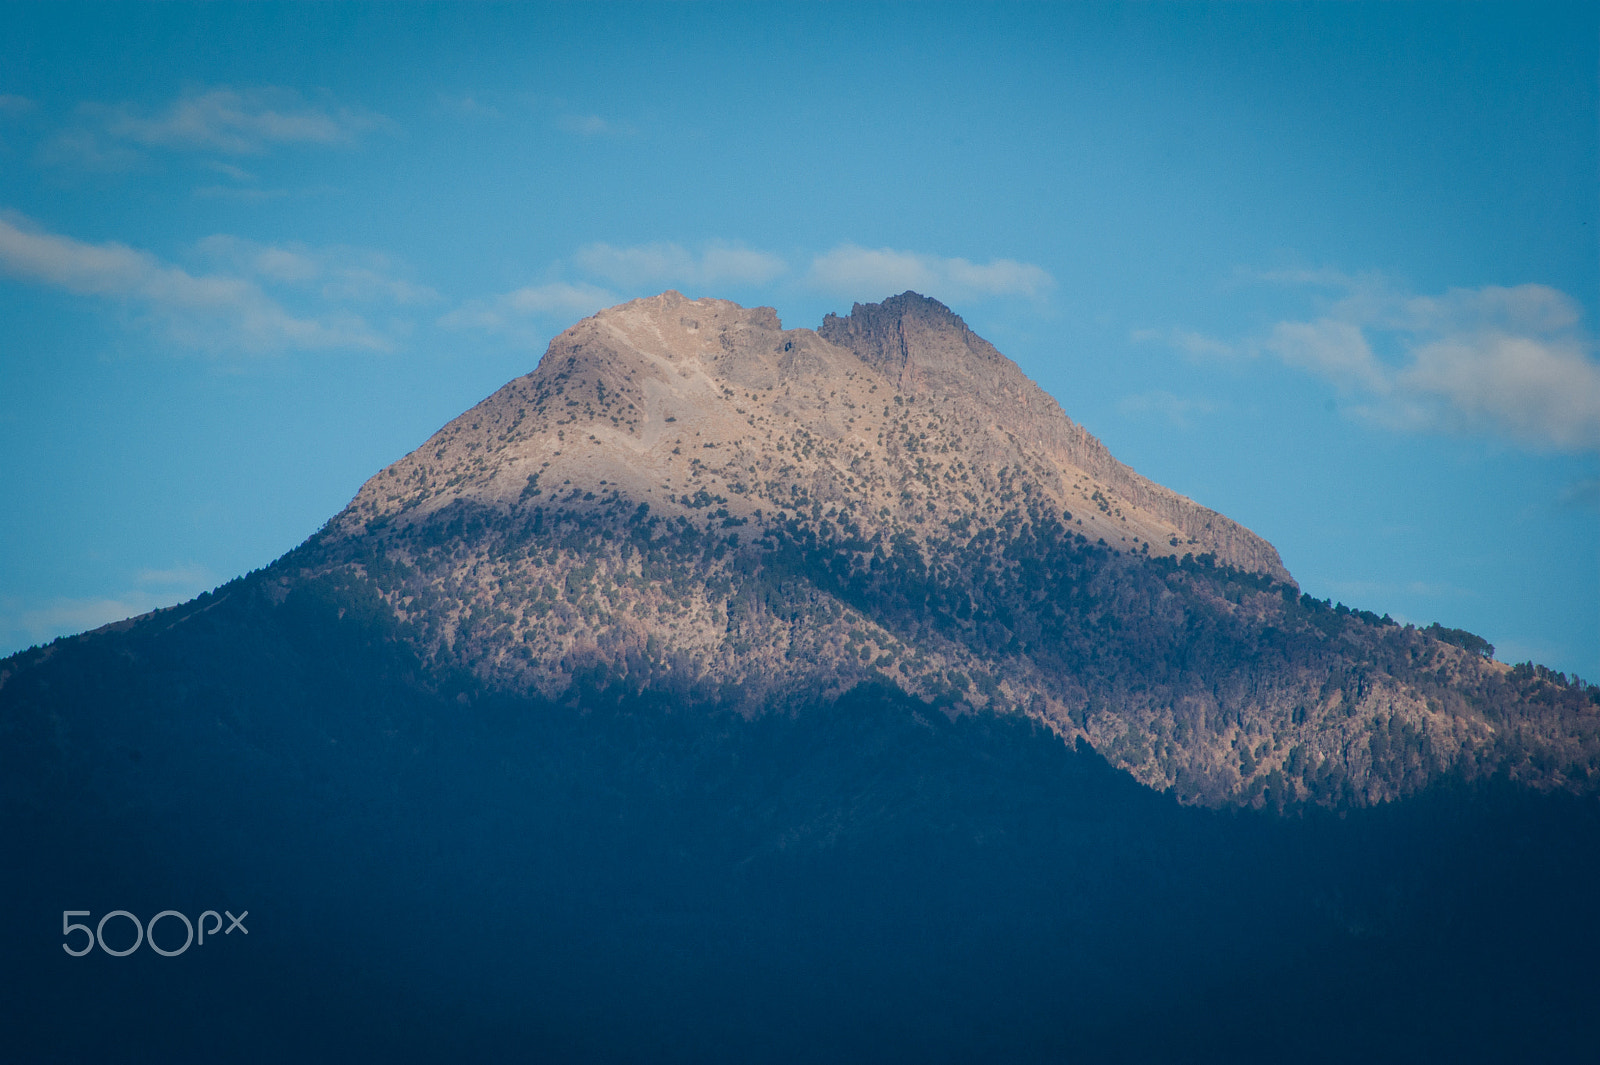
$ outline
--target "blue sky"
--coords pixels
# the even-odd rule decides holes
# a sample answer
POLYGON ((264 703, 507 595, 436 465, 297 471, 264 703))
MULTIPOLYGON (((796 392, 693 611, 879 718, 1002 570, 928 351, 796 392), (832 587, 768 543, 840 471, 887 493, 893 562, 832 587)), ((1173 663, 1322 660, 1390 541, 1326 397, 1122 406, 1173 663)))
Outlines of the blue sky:
POLYGON ((1136 469, 1245 523, 1275 543, 1306 591, 1422 624, 1436 620, 1486 635, 1500 655, 1600 677, 1600 234, 1600 13, 1583 5, 710 5, 170 6, 12 5, 0 41, 0 540, 0 653, 186 597, 274 559, 342 508, 364 479, 537 360, 550 336, 598 307, 667 288, 774 306, 789 327, 912 287, 949 303, 1136 469))

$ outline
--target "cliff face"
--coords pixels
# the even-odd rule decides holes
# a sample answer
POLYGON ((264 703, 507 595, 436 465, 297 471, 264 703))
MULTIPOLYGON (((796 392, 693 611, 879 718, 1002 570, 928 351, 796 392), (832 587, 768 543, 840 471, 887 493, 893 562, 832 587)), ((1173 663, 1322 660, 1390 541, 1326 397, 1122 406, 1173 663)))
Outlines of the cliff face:
POLYGON ((1599 746, 1582 691, 1567 689, 1537 714, 1524 713, 1529 678, 1422 633, 1300 596, 1270 543, 1122 465, 1004 357, 941 304, 910 293, 826 319, 819 331, 782 329, 773 311, 667 293, 600 312, 557 337, 534 372, 507 385, 372 480, 320 536, 270 571, 282 597, 307 578, 368 580, 431 668, 469 673, 489 688, 557 699, 607 685, 761 712, 883 681, 952 713, 978 709, 1030 715, 1070 740, 1083 739, 1144 782, 1202 803, 1367 803, 1406 794, 1446 772, 1510 771, 1549 785, 1583 786, 1595 776, 1599 746))

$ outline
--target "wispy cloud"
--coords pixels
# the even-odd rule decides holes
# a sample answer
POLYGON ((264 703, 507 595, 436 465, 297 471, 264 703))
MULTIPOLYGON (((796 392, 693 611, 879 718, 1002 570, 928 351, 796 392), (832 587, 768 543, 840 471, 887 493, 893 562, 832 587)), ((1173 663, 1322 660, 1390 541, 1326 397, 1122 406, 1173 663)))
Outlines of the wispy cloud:
POLYGON ((813 258, 807 279, 814 288, 853 298, 875 299, 908 289, 946 300, 1006 296, 1041 297, 1054 286, 1054 278, 1040 266, 1008 259, 995 259, 980 264, 961 258, 947 258, 888 248, 871 249, 845 243, 813 258))
POLYGON ((86 105, 85 114, 101 120, 104 131, 112 137, 142 145, 213 151, 234 155, 257 155, 273 147, 295 144, 334 145, 352 143, 360 134, 391 124, 379 114, 347 106, 310 104, 292 90, 270 87, 239 90, 221 87, 187 93, 162 110, 147 114, 127 103, 114 106, 86 105))
POLYGON ((140 586, 161 589, 169 588, 202 590, 216 583, 214 575, 206 566, 196 562, 187 562, 164 568, 142 568, 134 574, 134 582, 140 586))
POLYGON ((1192 356, 1270 357, 1329 381, 1352 399, 1347 409, 1358 418, 1400 430, 1492 434, 1532 447, 1572 451, 1600 450, 1600 368, 1591 339, 1582 331, 1579 305, 1560 290, 1534 284, 1451 289, 1440 295, 1409 294, 1379 275, 1351 275, 1320 269, 1255 275, 1259 280, 1294 286, 1312 286, 1332 293, 1315 318, 1279 321, 1262 336, 1229 342, 1180 331, 1137 331, 1134 340, 1162 340, 1192 356))
POLYGON ((229 200, 244 203, 257 203, 286 198, 291 195, 289 189, 277 188, 260 188, 245 186, 213 185, 196 186, 193 192, 194 196, 201 199, 229 200))
POLYGON ((439 93, 432 113, 438 115, 461 118, 480 119, 497 119, 501 117, 501 111, 495 106, 486 102, 473 93, 439 93))
POLYGON ((80 128, 62 131, 40 146, 36 157, 39 162, 49 166, 108 173, 134 170, 147 162, 142 151, 105 137, 93 130, 80 128))
POLYGON ((558 130, 585 138, 624 137, 636 135, 640 130, 631 122, 603 115, 561 97, 535 94, 523 97, 523 102, 535 113, 540 115, 558 130))
POLYGON ((1351 602, 1378 600, 1404 595, 1425 598, 1478 598, 1480 593, 1444 582, 1411 581, 1407 582, 1360 580, 1320 579, 1316 582, 1318 586, 1351 602))
POLYGON ((102 170, 125 170, 143 163, 149 150, 213 153, 232 157, 259 156, 286 146, 335 146, 351 144, 370 131, 393 128, 391 120, 366 109, 325 101, 311 102, 289 88, 263 87, 237 89, 225 87, 191 89, 164 107, 150 110, 128 103, 108 104, 89 101, 78 106, 76 124, 44 143, 38 157, 45 163, 102 170))
POLYGON ((261 187, 259 175, 235 163, 214 159, 206 159, 199 164, 205 169, 229 179, 233 184, 217 183, 198 186, 193 189, 193 194, 196 198, 226 200, 243 203, 257 203, 286 198, 292 194, 288 188, 261 187))
POLYGON ((1279 322, 1274 327, 1262 346, 1287 364, 1319 375, 1343 389, 1366 389, 1379 394, 1389 392, 1389 383, 1361 328, 1351 322, 1325 318, 1307 322, 1279 322))
POLYGON ((1177 427, 1186 428, 1191 425, 1193 416, 1214 413, 1219 407, 1208 399, 1193 397, 1181 397, 1167 391, 1158 390, 1125 397, 1118 405, 1120 411, 1126 415, 1158 417, 1177 427))
POLYGON ((1559 503, 1564 507, 1600 511, 1600 478, 1591 478, 1577 481, 1564 487, 1559 496, 1559 503))
POLYGON ((61 636, 75 634, 188 600, 219 583, 214 574, 200 563, 188 562, 165 568, 145 568, 134 574, 128 586, 101 596, 79 597, 59 597, 32 603, 13 598, 0 602, 0 653, 6 653, 61 636))
POLYGON ((520 342, 532 344, 548 338, 550 326, 565 327, 574 317, 584 317, 620 301, 615 293, 591 284, 557 281, 544 284, 526 286, 487 298, 470 300, 440 318, 438 324, 447 329, 474 329, 508 336, 520 342))
MULTIPOLYGON (((783 280, 792 268, 782 255, 730 241, 710 241, 693 250, 669 241, 621 246, 598 242, 581 246, 570 259, 551 264, 546 275, 557 279, 466 301, 437 320, 443 328, 487 330, 531 343, 547 339, 551 327, 563 328, 577 317, 586 316, 629 297, 672 286, 703 290, 730 287, 757 289, 783 280), (563 280, 574 275, 595 280, 563 280)), ((826 289, 859 298, 876 298, 909 288, 952 299, 974 299, 996 296, 1041 297, 1054 283, 1046 271, 1032 265, 1001 258, 979 265, 960 258, 942 258, 884 249, 876 252, 847 244, 815 257, 799 284, 814 289, 826 289)))
POLYGON ((87 631, 117 621, 136 616, 165 605, 172 605, 173 599, 135 590, 130 594, 111 597, 59 598, 21 610, 6 620, 12 647, 19 647, 45 642, 56 637, 87 631))
POLYGON ((555 120, 558 128, 584 137, 617 136, 629 136, 637 133, 637 129, 629 123, 606 119, 599 115, 591 113, 583 114, 570 113, 559 115, 555 120))
POLYGON ((221 350, 247 350, 350 348, 385 349, 390 344, 357 316, 339 312, 312 317, 295 317, 248 277, 223 274, 193 274, 150 253, 117 242, 91 243, 48 232, 15 215, 0 217, 0 273, 80 294, 122 301, 160 323, 172 337, 191 346, 221 350))
POLYGON ((202 165, 206 168, 238 182, 245 183, 253 183, 259 180, 256 174, 236 164, 219 160, 206 160, 202 165))
POLYGON ((364 303, 385 302, 403 305, 432 303, 440 297, 433 288, 401 278, 392 259, 384 254, 343 246, 313 247, 301 243, 265 244, 230 235, 214 235, 199 242, 196 252, 207 261, 268 282, 311 289, 328 301, 364 303))
POLYGON ((1248 357, 1253 353, 1237 345, 1225 342, 1194 331, 1174 328, 1161 330, 1151 329, 1137 329, 1132 331, 1131 339, 1136 342, 1156 342, 1163 343, 1197 360, 1218 360, 1248 357))
MULTIPOLYGON (((18 121, 36 110, 38 105, 32 100, 21 95, 0 93, 0 122, 10 123, 18 121)), ((0 150, 9 147, 4 139, 0 139, 0 150)))
POLYGON ((531 345, 547 339, 552 328, 564 328, 575 320, 622 301, 627 295, 671 285, 698 287, 729 285, 758 286, 772 282, 789 268, 778 255, 727 242, 710 242, 694 252, 674 243, 656 243, 626 246, 594 243, 580 247, 569 262, 552 264, 551 274, 575 273, 607 282, 615 288, 587 280, 553 280, 467 301, 437 320, 443 328, 480 330, 507 336, 531 345))
POLYGON ((596 243, 581 247, 574 257, 574 265, 583 272, 625 287, 646 285, 677 284, 700 286, 725 284, 760 285, 770 282, 787 271, 787 263, 778 255, 728 243, 711 243, 695 254, 675 243, 655 243, 625 247, 596 243))

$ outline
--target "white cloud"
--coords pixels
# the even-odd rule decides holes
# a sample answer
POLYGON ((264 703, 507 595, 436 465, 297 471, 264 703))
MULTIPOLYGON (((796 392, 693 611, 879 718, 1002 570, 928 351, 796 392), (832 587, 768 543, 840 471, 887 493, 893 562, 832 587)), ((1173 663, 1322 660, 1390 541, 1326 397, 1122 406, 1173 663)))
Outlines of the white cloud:
POLYGON ((1327 380, 1356 399, 1346 410, 1373 423, 1401 430, 1493 434, 1531 447, 1573 451, 1600 450, 1600 365, 1589 337, 1582 331, 1580 305, 1559 290, 1535 284, 1454 288, 1435 296, 1408 294, 1379 275, 1350 275, 1326 270, 1255 274, 1259 280, 1333 290, 1337 297, 1323 300, 1322 313, 1313 319, 1279 321, 1261 338, 1230 344, 1176 331, 1136 331, 1134 339, 1163 339, 1186 353, 1238 351, 1248 357, 1266 355, 1327 380))
POLYGON ((887 248, 870 249, 846 243, 813 258, 807 280, 816 288, 852 298, 874 299, 909 289, 946 300, 1004 296, 1042 297, 1055 283, 1050 274, 1036 265, 1000 258, 980 265, 961 258, 945 258, 887 248))
POLYGON ((46 232, 14 217, 0 217, 0 273, 82 294, 120 300, 142 309, 182 343, 207 348, 259 351, 283 348, 387 348, 389 343, 354 315, 334 313, 311 318, 293 316, 250 278, 220 274, 192 274, 151 254, 116 242, 93 244, 46 232))
POLYGON ((1321 319, 1311 322, 1279 322, 1273 329, 1263 346, 1287 364, 1316 373, 1343 388, 1364 388, 1381 394, 1388 391, 1388 383, 1361 329, 1352 323, 1330 319, 1321 319))
POLYGON ((1600 449, 1600 366, 1571 341, 1479 331, 1435 340, 1415 348, 1411 364, 1398 375, 1399 384, 1414 394, 1437 402, 1442 422, 1461 422, 1464 428, 1486 424, 1518 440, 1570 450, 1600 449))
POLYGON ((35 102, 29 98, 14 94, 0 94, 0 115, 19 115, 29 113, 36 108, 35 102))
POLYGON ((533 344, 548 336, 549 319, 557 319, 563 329, 573 317, 585 317, 619 301, 619 297, 612 292, 587 283, 557 282, 527 286, 484 299, 470 300, 440 318, 438 324, 444 328, 481 330, 510 336, 521 342, 533 344))
POLYGON ((626 287, 666 284, 705 286, 722 284, 759 285, 767 283, 786 271, 787 263, 777 255, 733 244, 715 243, 708 245, 697 255, 674 243, 654 243, 620 248, 604 243, 595 243, 580 248, 574 257, 574 264, 582 271, 626 287))

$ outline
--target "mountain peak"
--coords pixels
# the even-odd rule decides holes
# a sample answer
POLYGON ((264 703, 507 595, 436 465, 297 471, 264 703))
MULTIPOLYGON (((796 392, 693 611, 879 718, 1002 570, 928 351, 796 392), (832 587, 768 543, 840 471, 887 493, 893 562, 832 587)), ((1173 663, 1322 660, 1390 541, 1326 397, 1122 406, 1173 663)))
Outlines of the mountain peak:
POLYGON ((1233 566, 1289 580, 1272 546, 1227 518, 1147 480, 1117 461, 1017 367, 940 302, 911 292, 826 318, 819 330, 783 329, 774 309, 667 292, 604 309, 557 336, 536 368, 450 423, 420 449, 370 480, 339 522, 350 533, 383 516, 410 522, 463 498, 500 506, 581 506, 612 495, 695 519, 702 490, 740 521, 821 509, 845 513, 868 534, 932 530, 950 521, 999 521, 1020 499, 1011 482, 1022 477, 1030 501, 1071 515, 1075 528, 1122 551, 1159 555, 1208 554, 1233 566))
POLYGON ((981 371, 1014 371, 1006 376, 1021 378, 1020 370, 968 327, 961 317, 937 300, 908 291, 877 304, 854 304, 848 316, 827 315, 817 333, 829 342, 851 350, 906 392, 928 389, 944 392, 958 392, 981 380, 981 371))
POLYGON ((956 715, 971 710, 1023 713, 1073 742, 1084 740, 1143 782, 1206 803, 1371 802, 1407 793, 1448 771, 1521 773, 1550 785, 1594 782, 1591 695, 1561 679, 1511 670, 1474 651, 1471 634, 1432 633, 1299 595, 1272 546, 1235 522, 1144 478, 1119 462, 1033 382, 943 305, 912 292, 826 319, 820 330, 783 329, 774 310, 667 292, 597 312, 556 337, 534 371, 509 383, 373 478, 324 530, 251 582, 273 608, 329 597, 406 643, 428 676, 467 678, 481 690, 580 703, 598 689, 757 712, 835 699, 863 684, 884 685, 956 715))

